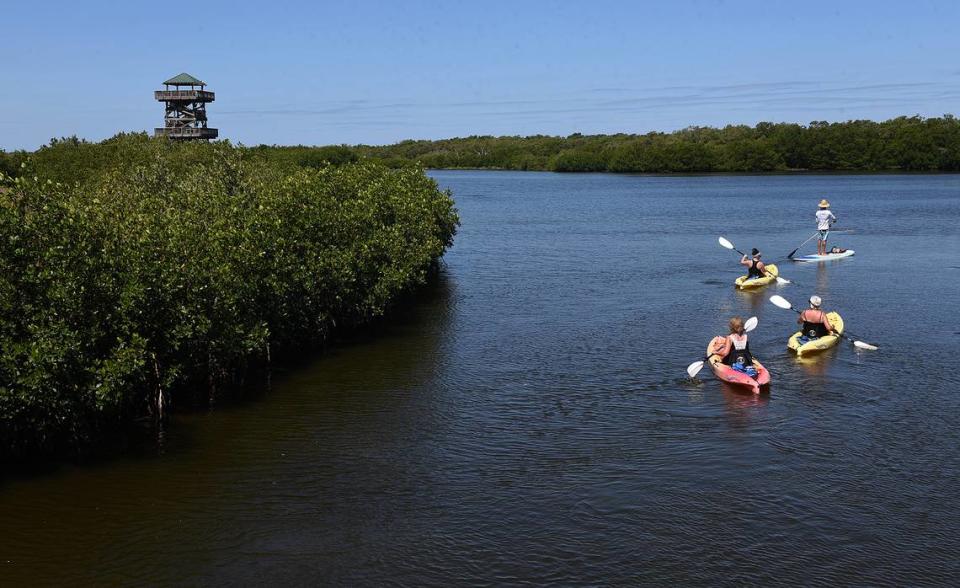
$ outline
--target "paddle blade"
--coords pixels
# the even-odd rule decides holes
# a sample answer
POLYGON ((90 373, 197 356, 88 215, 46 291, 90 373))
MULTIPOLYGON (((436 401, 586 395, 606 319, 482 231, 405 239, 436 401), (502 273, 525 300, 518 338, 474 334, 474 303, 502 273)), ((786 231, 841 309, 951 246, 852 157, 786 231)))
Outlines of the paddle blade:
POLYGON ((778 276, 776 279, 777 283, 783 285, 792 283, 791 282, 791 281, 787 279, 778 276))
POLYGON ((753 330, 757 327, 758 323, 758 317, 752 317, 746 321, 744 325, 744 331, 749 332, 753 330))
POLYGON ((792 305, 786 299, 778 295, 774 295, 770 297, 771 303, 783 309, 791 309, 792 305))
POLYGON ((723 247, 729 250, 733 250, 734 249, 734 245, 728 240, 723 237, 719 237, 718 240, 719 244, 723 247))
POLYGON ((691 378, 695 377, 702 369, 704 365, 704 361, 698 361, 689 365, 687 369, 688 376, 691 378))
POLYGON ((855 347, 862 349, 874 351, 880 349, 876 346, 857 340, 856 339, 853 343, 855 347))

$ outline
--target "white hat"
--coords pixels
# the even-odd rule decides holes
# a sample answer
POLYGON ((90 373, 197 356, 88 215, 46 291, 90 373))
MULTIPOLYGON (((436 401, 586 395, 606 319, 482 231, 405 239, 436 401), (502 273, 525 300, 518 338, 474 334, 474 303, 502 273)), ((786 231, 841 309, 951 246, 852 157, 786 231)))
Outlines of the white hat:
POLYGON ((809 298, 810 305, 813 307, 818 308, 821 306, 822 301, 820 297, 816 295, 814 295, 809 298))

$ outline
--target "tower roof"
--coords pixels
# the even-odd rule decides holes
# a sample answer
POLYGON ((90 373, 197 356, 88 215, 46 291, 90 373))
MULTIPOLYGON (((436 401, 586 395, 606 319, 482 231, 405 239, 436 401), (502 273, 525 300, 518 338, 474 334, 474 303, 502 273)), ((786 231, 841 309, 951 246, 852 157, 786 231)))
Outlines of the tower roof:
POLYGON ((180 74, 164 82, 165 85, 176 85, 174 86, 186 85, 205 86, 205 83, 189 74, 185 73, 180 73, 180 74))

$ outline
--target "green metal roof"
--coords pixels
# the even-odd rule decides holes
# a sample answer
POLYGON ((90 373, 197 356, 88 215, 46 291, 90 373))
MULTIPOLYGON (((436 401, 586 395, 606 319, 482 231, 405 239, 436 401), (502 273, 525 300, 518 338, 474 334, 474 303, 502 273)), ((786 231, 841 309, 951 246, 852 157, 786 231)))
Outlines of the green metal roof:
POLYGON ((205 86, 206 84, 202 81, 186 73, 180 73, 180 74, 164 82, 165 85, 192 85, 205 86))

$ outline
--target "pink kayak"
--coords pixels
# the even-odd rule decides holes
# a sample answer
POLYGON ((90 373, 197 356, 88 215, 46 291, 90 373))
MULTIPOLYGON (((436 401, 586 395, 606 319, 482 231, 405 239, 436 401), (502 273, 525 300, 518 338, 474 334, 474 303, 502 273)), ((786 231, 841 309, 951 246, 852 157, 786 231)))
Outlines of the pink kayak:
MULTIPOLYGON (((730 366, 723 363, 720 356, 714 354, 709 356, 708 363, 715 376, 719 379, 730 384, 749 389, 753 394, 759 394, 761 387, 769 386, 770 380, 770 375, 767 369, 754 357, 754 366, 758 372, 756 378, 754 378, 742 372, 735 370, 730 366)), ((715 342, 712 340, 707 349, 707 353, 711 354, 715 348, 715 342)))

